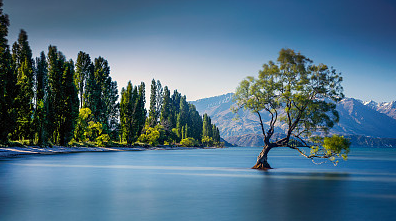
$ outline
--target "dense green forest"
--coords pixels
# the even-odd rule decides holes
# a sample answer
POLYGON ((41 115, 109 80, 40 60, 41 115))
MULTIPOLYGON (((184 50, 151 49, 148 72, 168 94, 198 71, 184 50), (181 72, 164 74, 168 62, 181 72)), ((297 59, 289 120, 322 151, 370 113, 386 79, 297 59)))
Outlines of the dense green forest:
POLYGON ((219 130, 211 121, 210 117, 206 115, 201 116, 197 111, 194 105, 188 103, 183 95, 176 90, 172 94, 167 86, 162 86, 160 81, 152 80, 150 90, 150 108, 146 110, 145 84, 133 85, 129 81, 126 87, 121 89, 121 97, 119 97, 117 82, 112 80, 110 73, 110 67, 106 59, 99 57, 92 60, 89 54, 81 51, 78 53, 76 63, 71 59, 67 59, 57 47, 50 45, 47 52, 41 52, 39 57, 35 58, 29 45, 27 32, 21 30, 18 39, 12 46, 11 51, 7 41, 9 22, 8 15, 4 14, 2 9, 3 3, 0 1, 0 143, 9 145, 16 141, 31 145, 47 146, 56 145, 90 145, 101 146, 124 145, 148 145, 217 146, 221 146, 219 130))

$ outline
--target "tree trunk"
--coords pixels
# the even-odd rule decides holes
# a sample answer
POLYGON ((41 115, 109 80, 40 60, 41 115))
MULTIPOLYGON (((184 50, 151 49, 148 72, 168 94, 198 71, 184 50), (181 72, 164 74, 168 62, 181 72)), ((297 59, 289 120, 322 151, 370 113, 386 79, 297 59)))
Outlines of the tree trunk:
POLYGON ((251 168, 254 169, 259 169, 263 170, 272 169, 270 165, 269 165, 267 161, 267 157, 268 153, 272 147, 267 145, 263 148, 263 149, 260 154, 257 158, 257 163, 251 168))

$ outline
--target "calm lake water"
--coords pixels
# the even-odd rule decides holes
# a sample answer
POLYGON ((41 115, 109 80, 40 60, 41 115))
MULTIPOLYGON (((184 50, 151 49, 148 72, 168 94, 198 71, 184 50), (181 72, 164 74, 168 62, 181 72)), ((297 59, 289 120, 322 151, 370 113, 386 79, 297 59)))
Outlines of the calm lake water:
POLYGON ((329 163, 316 165, 289 149, 273 149, 269 155, 269 161, 272 167, 277 168, 266 172, 248 169, 253 166, 261 148, 227 148, 222 149, 162 151, 142 151, 68 154, 41 156, 30 156, 0 160, 0 220, 58 220, 231 220, 392 220, 396 220, 396 149, 379 148, 373 149, 353 148, 348 161, 343 161, 336 167, 329 163))

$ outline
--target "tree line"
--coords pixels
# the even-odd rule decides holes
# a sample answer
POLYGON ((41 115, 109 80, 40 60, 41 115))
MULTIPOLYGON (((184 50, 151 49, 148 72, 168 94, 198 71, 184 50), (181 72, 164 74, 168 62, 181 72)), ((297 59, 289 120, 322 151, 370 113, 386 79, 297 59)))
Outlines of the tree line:
POLYGON ((208 115, 201 116, 193 105, 188 103, 183 95, 176 90, 172 94, 167 86, 162 87, 161 82, 153 79, 150 90, 150 109, 146 111, 145 84, 134 85, 129 81, 126 87, 121 89, 121 99, 119 99, 117 82, 111 79, 109 62, 102 57, 92 59, 88 53, 80 51, 75 62, 71 59, 68 60, 56 46, 50 45, 46 54, 43 50, 38 58, 34 58, 28 40, 28 36, 24 29, 20 31, 17 41, 10 47, 7 40, 9 23, 8 15, 3 13, 2 7, 4 3, 0 0, 0 143, 6 144, 13 140, 28 140, 29 144, 44 146, 52 145, 66 145, 91 144, 101 146, 117 143, 132 145, 137 143, 153 145, 164 145, 179 144, 185 146, 203 146, 221 145, 219 130, 212 122, 208 115))

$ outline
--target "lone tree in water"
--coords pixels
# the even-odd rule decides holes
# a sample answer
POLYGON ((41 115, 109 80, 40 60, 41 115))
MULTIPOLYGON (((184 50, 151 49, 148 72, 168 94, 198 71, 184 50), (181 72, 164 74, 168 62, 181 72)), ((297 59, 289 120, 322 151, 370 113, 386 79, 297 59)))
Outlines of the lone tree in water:
POLYGON ((329 129, 340 119, 335 104, 343 98, 342 77, 334 69, 322 64, 316 65, 309 59, 291 49, 282 49, 275 64, 272 60, 263 65, 263 70, 259 71, 259 78, 248 77, 240 83, 234 96, 236 104, 232 111, 237 112, 242 108, 247 109, 258 116, 264 138, 264 147, 257 159, 253 169, 270 169, 267 159, 268 152, 274 147, 288 147, 297 151, 303 156, 312 160, 319 158, 327 159, 335 164, 338 162, 337 157, 342 157, 345 161, 349 150, 350 142, 343 137, 335 135, 331 137, 322 137, 313 134, 328 134, 329 129), (279 123, 286 125, 284 138, 276 140, 271 139, 279 123), (268 114, 270 118, 268 125, 263 124, 262 114, 268 114), (310 149, 309 153, 305 152, 306 147, 310 149))

